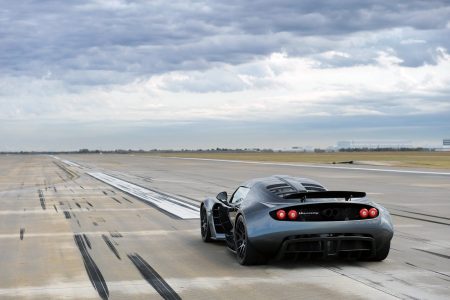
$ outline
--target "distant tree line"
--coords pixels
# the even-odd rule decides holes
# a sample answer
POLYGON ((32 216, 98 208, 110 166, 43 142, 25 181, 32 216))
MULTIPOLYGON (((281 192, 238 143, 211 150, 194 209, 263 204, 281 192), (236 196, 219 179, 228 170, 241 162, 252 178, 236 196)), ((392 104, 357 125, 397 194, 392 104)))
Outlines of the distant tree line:
MULTIPOLYGON (((0 154, 45 154, 49 155, 68 154, 109 154, 122 154, 145 153, 194 153, 198 152, 205 153, 236 153, 257 152, 261 153, 288 152, 308 152, 306 151, 275 150, 268 148, 218 148, 204 149, 183 149, 179 150, 171 149, 157 149, 145 150, 141 149, 137 150, 133 149, 97 150, 92 150, 85 148, 75 151, 0 151, 0 154)), ((435 151, 431 148, 416 147, 418 148, 352 148, 335 150, 316 148, 312 151, 316 153, 331 152, 370 152, 403 151, 407 152, 412 151, 435 151)))

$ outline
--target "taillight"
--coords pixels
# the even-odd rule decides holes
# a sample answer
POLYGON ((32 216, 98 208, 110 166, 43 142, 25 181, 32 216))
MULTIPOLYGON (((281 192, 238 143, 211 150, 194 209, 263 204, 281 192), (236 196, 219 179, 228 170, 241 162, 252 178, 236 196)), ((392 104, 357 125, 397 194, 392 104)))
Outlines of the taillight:
POLYGON ((361 209, 359 213, 360 217, 364 219, 368 217, 369 213, 369 212, 366 208, 362 208, 364 209, 361 209))
POLYGON ((368 212, 369 217, 371 218, 375 218, 378 214, 378 210, 375 208, 370 208, 368 212))
POLYGON ((290 220, 296 220, 298 215, 298 214, 296 210, 291 210, 288 212, 288 216, 290 220))
POLYGON ((281 209, 277 211, 276 215, 278 220, 284 220, 286 217, 286 212, 283 210, 281 209))

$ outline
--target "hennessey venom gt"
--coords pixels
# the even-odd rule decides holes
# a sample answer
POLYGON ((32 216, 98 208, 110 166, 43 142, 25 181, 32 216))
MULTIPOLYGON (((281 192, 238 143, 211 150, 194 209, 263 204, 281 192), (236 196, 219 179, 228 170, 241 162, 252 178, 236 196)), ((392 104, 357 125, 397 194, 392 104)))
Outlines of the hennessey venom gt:
POLYGON ((383 261, 388 255, 393 234, 393 227, 389 213, 385 208, 367 199, 365 192, 345 191, 329 191, 319 183, 309 179, 282 175, 250 180, 239 186, 229 200, 226 192, 219 193, 216 198, 208 198, 202 202, 200 210, 201 234, 203 241, 224 240, 231 251, 235 252, 238 262, 243 265, 262 264, 272 257, 281 258, 285 256, 306 257, 338 257, 383 261))

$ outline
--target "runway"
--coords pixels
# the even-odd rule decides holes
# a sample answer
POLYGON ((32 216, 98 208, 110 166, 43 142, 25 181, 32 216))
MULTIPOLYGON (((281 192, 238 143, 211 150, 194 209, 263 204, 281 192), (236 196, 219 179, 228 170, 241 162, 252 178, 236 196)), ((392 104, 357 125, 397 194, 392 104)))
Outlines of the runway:
POLYGON ((370 299, 447 299, 450 292, 450 181, 449 171, 399 169, 388 171, 375 170, 380 168, 330 168, 326 166, 267 163, 248 163, 212 160, 164 158, 147 155, 91 155, 39 156, 4 155, 0 157, 0 290, 0 299, 200 299, 321 299, 325 298, 370 299), (264 266, 242 267, 222 243, 205 244, 201 241, 196 209, 203 197, 223 191, 230 193, 243 181, 275 174, 283 174, 307 177, 319 181, 329 189, 366 191, 369 197, 388 208, 393 216, 395 232, 389 257, 384 262, 332 261, 273 261, 264 266))

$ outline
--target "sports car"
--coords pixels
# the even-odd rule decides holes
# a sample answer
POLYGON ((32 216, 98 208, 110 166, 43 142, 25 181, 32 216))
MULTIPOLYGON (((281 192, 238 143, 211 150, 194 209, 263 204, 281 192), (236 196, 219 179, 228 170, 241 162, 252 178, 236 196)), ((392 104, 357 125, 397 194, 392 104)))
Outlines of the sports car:
POLYGON ((241 265, 263 264, 272 258, 282 258, 290 255, 296 258, 325 257, 337 257, 381 261, 388 256, 393 235, 393 226, 389 213, 384 207, 369 200, 364 192, 346 191, 330 191, 318 182, 309 179, 282 175, 276 175, 270 177, 253 179, 241 184, 229 199, 226 192, 219 193, 215 198, 209 197, 201 203, 200 214, 201 235, 204 242, 223 240, 231 251, 235 252, 237 260, 241 265))

